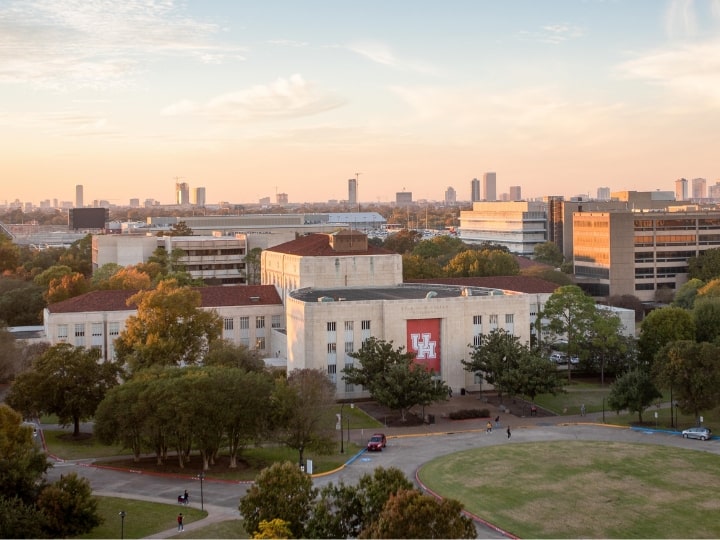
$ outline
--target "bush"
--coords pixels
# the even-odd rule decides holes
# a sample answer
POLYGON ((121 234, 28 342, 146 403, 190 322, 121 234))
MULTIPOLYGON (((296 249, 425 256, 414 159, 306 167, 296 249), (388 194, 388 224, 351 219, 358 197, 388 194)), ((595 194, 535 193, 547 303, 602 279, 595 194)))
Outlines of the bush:
POLYGON ((449 413, 449 418, 453 420, 459 420, 477 418, 489 418, 490 414, 489 409, 486 408, 482 409, 463 409, 458 411, 454 411, 449 413))

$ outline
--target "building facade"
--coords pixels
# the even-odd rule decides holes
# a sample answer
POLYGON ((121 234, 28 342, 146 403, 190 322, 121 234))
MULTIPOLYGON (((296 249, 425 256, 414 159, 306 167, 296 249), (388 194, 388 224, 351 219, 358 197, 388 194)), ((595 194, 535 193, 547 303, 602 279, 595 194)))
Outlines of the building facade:
POLYGON ((444 201, 446 205, 455 205, 457 200, 457 196, 456 191, 453 187, 449 186, 448 187, 445 192, 444 197, 444 201))
POLYGON ((531 201, 508 202, 495 201, 473 203, 473 210, 460 212, 460 222, 459 239, 471 244, 492 243, 507 247, 511 253, 522 255, 532 255, 536 245, 547 242, 547 218, 546 203, 531 201))
POLYGON ((686 178, 681 178, 675 181, 675 199, 678 201, 684 201, 688 200, 688 182, 686 178))
POLYGON ((83 208, 84 206, 84 197, 83 192, 84 190, 83 185, 76 185, 75 188, 75 207, 78 208, 83 208))
POLYGON ((573 215, 574 249, 573 263, 576 277, 583 288, 595 296, 605 296, 631 294, 644 301, 654 301, 657 290, 663 289, 676 290, 688 280, 688 259, 699 255, 706 250, 720 248, 720 211, 676 210, 644 211, 619 210, 606 212, 577 212, 573 215))
POLYGON ((497 201, 496 182, 496 172, 488 172, 483 175, 481 199, 485 201, 497 201))
POLYGON ((348 179, 348 204, 352 205, 356 205, 358 201, 357 194, 357 179, 353 178, 348 179))
POLYGON ((471 182, 471 202, 477 202, 481 201, 481 196, 480 181, 475 177, 471 182))

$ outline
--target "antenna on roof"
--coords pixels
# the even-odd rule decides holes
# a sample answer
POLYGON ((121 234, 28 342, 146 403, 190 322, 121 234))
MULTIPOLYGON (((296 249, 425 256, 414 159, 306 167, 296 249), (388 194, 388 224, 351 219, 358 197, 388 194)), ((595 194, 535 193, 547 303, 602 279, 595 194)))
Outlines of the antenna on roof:
POLYGON ((358 210, 356 211, 360 212, 360 208, 359 191, 359 175, 363 173, 357 172, 355 173, 356 179, 356 199, 358 210))

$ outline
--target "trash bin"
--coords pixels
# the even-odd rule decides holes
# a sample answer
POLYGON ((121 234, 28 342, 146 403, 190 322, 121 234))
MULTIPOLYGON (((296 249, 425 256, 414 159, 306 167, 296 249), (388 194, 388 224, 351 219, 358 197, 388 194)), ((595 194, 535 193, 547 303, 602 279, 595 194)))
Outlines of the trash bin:
POLYGON ((466 393, 466 392, 465 388, 461 388, 461 395, 465 395, 466 393))

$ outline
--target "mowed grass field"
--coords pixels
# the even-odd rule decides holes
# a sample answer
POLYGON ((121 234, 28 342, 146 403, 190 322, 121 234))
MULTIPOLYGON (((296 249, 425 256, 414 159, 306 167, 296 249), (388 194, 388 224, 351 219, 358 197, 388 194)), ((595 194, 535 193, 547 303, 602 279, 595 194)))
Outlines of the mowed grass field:
POLYGON ((507 444, 497 447, 470 450, 442 457, 428 463, 419 470, 420 480, 441 496, 460 500, 468 511, 521 538, 720 538, 720 456, 704 452, 651 445, 602 442, 567 441, 529 444, 507 444))

